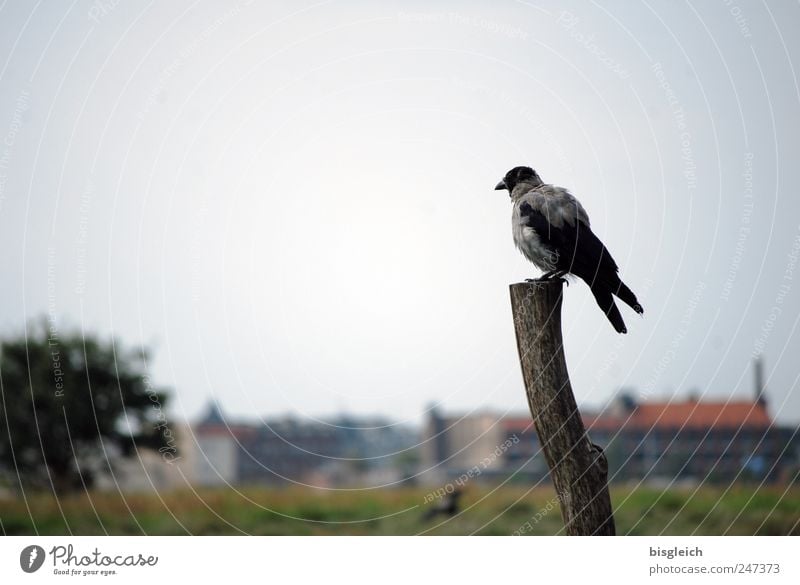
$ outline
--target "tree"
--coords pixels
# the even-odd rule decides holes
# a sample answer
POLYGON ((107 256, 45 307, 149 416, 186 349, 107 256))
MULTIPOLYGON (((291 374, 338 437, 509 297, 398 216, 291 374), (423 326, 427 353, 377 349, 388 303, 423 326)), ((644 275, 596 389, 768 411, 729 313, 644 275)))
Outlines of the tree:
POLYGON ((62 492, 92 487, 98 473, 112 471, 114 459, 132 454, 136 448, 152 448, 175 457, 175 442, 163 412, 167 397, 164 390, 153 387, 145 369, 147 354, 145 349, 124 349, 112 340, 105 341, 97 336, 74 331, 61 335, 54 323, 43 320, 29 328, 28 334, 5 340, 0 347, 0 469, 19 489, 44 488, 62 492))

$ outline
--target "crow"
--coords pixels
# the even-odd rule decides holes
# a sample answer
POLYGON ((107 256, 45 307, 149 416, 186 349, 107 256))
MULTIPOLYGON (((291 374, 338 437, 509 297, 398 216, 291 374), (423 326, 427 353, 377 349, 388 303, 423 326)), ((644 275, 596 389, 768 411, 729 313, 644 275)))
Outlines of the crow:
POLYGON ((578 200, 564 188, 544 183, 536 171, 529 167, 519 166, 510 170, 496 186, 494 190, 507 190, 513 203, 512 226, 515 245, 527 259, 544 272, 541 280, 563 277, 568 274, 573 274, 586 282, 600 307, 618 333, 628 333, 625 324, 612 296, 615 295, 639 314, 643 314, 643 308, 632 291, 622 281, 618 275, 618 267, 608 251, 591 229, 588 215, 578 200))
POLYGON ((453 491, 446 494, 433 506, 426 510, 422 517, 422 522, 427 522, 432 520, 439 515, 442 515, 449 518, 455 516, 459 511, 459 500, 463 494, 462 490, 457 488, 453 491))

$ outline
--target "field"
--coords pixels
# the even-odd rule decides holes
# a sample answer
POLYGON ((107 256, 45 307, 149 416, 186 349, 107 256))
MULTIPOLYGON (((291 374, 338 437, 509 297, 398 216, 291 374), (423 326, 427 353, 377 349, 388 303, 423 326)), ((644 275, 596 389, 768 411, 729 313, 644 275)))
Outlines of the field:
MULTIPOLYGON (((150 494, 89 493, 57 499, 45 494, 27 494, 27 499, 0 498, 0 527, 6 535, 120 534, 177 535, 259 534, 264 535, 466 535, 557 534, 563 526, 553 490, 540 487, 532 491, 513 487, 493 488, 470 486, 465 492, 461 514, 453 518, 440 517, 426 522, 422 517, 431 504, 426 503, 427 491, 419 487, 380 491, 277 489, 206 490, 150 494)), ((762 488, 739 486, 730 488, 673 489, 666 491, 649 488, 628 489, 620 486, 612 490, 618 534, 639 535, 777 535, 800 534, 800 488, 762 488)))

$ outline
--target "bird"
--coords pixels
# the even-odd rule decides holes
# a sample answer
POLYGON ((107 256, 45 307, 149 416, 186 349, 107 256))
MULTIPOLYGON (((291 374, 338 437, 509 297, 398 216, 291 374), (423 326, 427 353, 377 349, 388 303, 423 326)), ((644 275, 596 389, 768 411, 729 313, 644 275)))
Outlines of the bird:
POLYGON ((509 170, 494 190, 507 190, 513 203, 512 226, 514 243, 524 256, 544 273, 539 280, 561 279, 570 274, 581 278, 589 287, 597 303, 617 332, 623 334, 627 333, 626 325, 614 300, 614 295, 641 315, 644 311, 635 295, 618 275, 618 266, 604 245, 591 229, 589 217, 582 205, 567 189, 544 183, 536 171, 530 167, 519 166, 509 170))
POLYGON ((431 521, 439 515, 442 515, 449 518, 458 514, 460 506, 459 501, 463 494, 461 489, 457 488, 446 494, 432 507, 425 511, 422 517, 423 522, 431 521))

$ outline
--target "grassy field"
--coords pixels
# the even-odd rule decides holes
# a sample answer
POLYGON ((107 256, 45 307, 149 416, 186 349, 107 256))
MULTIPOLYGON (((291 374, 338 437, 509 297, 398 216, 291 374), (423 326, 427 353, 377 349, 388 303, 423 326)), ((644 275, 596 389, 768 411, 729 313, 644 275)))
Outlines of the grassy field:
MULTIPOLYGON (((427 490, 418 488, 372 491, 331 491, 288 489, 205 490, 197 493, 189 491, 144 495, 105 493, 78 494, 57 501, 49 494, 28 495, 27 499, 0 499, 0 521, 3 534, 14 535, 111 534, 115 535, 244 534, 279 535, 404 535, 423 534, 446 535, 510 535, 516 532, 537 535, 556 535, 563 526, 553 490, 541 488, 532 491, 508 486, 498 489, 471 486, 464 495, 462 512, 454 518, 423 521, 427 490)), ((710 488, 663 491, 649 488, 629 489, 620 486, 612 490, 618 533, 637 535, 721 535, 800 535, 800 489, 740 487, 725 489, 710 488)))

